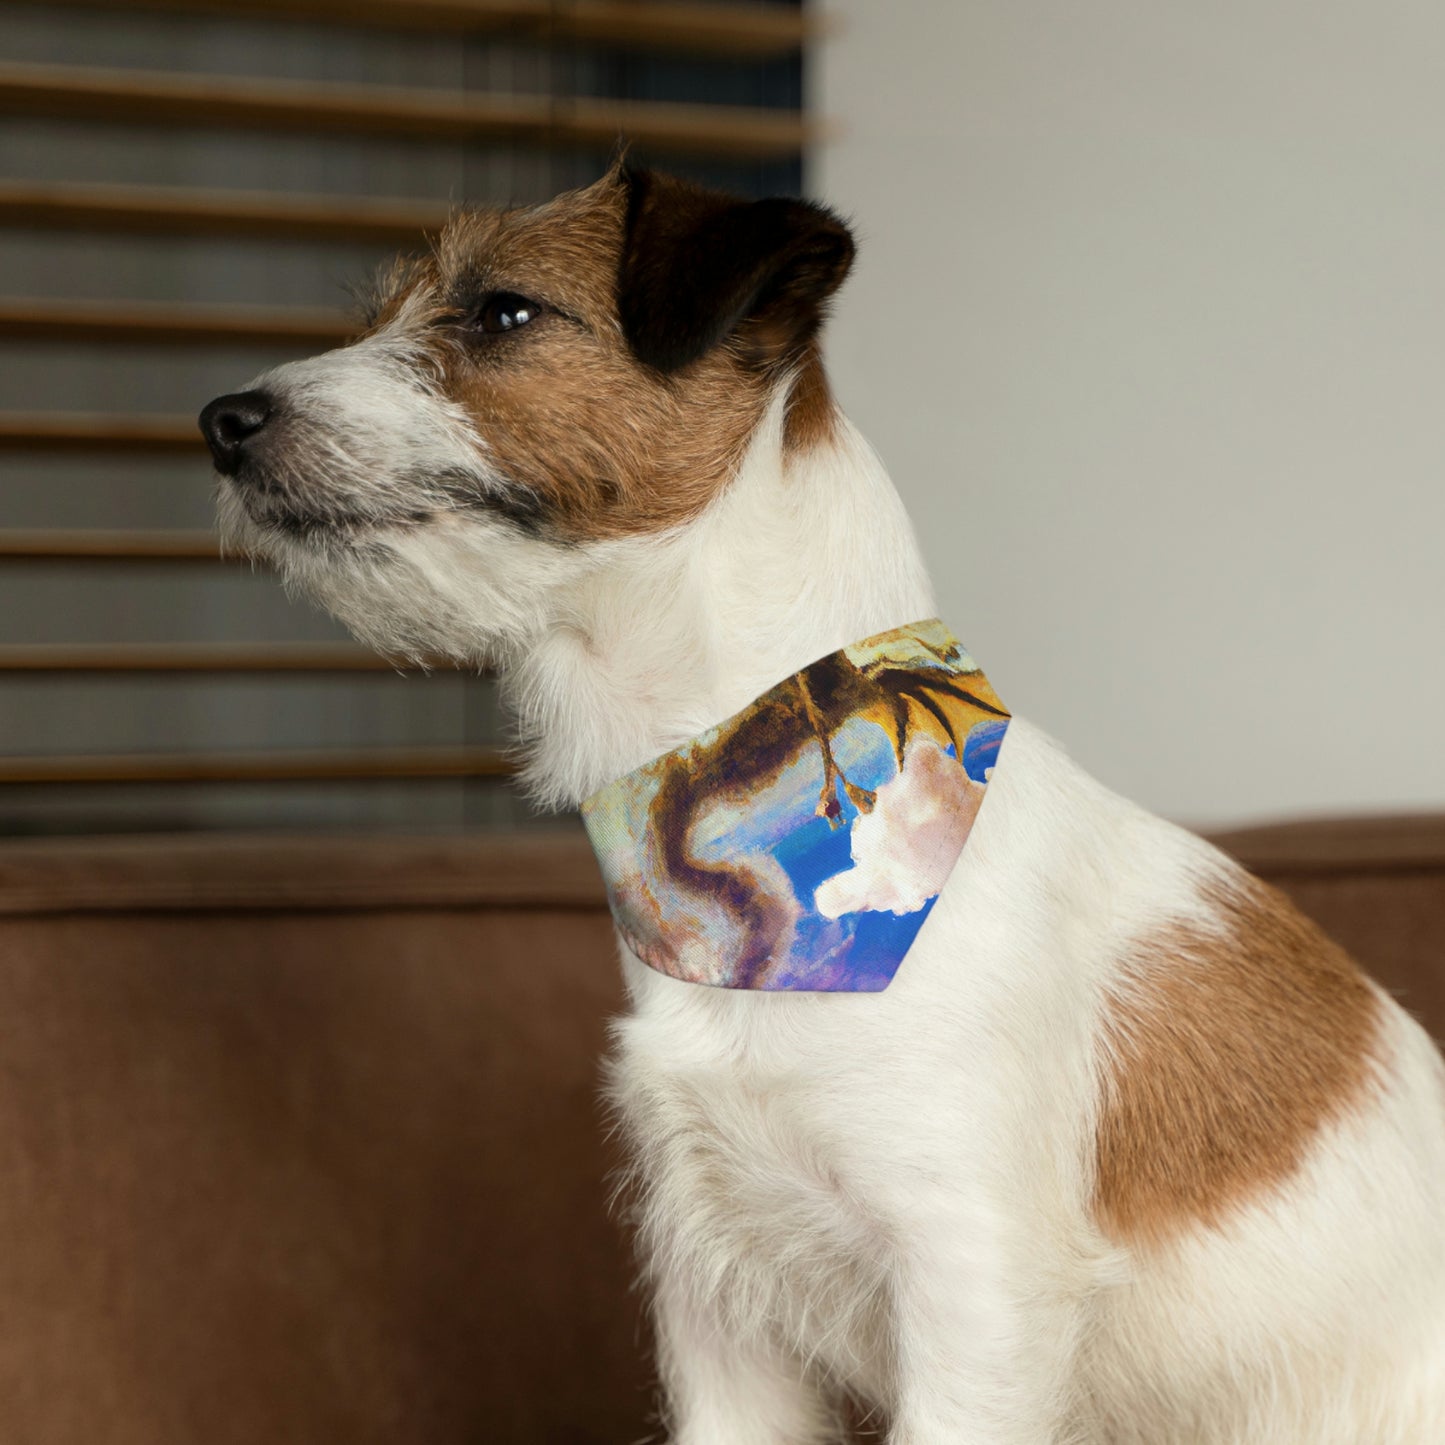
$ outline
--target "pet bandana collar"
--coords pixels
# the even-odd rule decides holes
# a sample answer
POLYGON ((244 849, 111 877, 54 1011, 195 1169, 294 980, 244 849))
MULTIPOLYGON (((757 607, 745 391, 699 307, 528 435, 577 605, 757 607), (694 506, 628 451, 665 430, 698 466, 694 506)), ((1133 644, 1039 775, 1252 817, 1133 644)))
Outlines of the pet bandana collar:
POLYGON ((616 927, 631 950, 653 968, 683 981, 737 989, 875 992, 889 984, 964 848, 1007 727, 1008 715, 983 674, 944 625, 935 619, 898 628, 835 652, 779 683, 738 714, 667 754, 606 786, 582 804, 583 821, 601 866, 616 927))

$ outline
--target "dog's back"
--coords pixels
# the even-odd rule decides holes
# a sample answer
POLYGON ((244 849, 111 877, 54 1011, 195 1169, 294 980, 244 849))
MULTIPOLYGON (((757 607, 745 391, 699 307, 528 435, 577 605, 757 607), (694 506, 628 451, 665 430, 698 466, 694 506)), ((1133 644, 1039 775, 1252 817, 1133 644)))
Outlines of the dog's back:
POLYGON ((1120 1445, 1334 1445, 1431 1440, 1445 1422, 1445 1077, 1426 1035, 1287 904, 1205 844, 1105 793, 1035 731, 1016 722, 970 847, 893 986, 877 999, 760 1000, 689 988, 634 965, 635 1015, 620 1025, 614 1090, 638 1152, 650 1253, 663 1291, 685 1280, 724 1333, 775 1344, 896 1415, 908 1406, 908 1362, 922 1353, 944 1398, 974 1389, 962 1340, 1009 1361, 968 1418, 1038 1418, 1050 1433, 980 1433, 979 1439, 1085 1440, 1120 1445))

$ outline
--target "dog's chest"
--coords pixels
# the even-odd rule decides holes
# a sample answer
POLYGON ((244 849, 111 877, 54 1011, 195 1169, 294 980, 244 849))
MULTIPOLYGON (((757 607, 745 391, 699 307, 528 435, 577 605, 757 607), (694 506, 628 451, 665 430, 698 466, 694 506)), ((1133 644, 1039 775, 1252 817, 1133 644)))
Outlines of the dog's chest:
POLYGON ((624 1118, 637 1165, 648 1253, 681 1268, 703 1295, 737 1326, 766 1330, 785 1345, 866 1387, 875 1385, 883 1331, 884 1236, 868 1207, 866 1183, 857 1170, 857 1141, 848 1126, 849 1102, 803 1059, 759 1061, 756 1049, 703 1048, 709 1025, 679 1043, 676 1016, 654 1017, 644 1009, 620 1024, 613 1072, 614 1098, 624 1118))

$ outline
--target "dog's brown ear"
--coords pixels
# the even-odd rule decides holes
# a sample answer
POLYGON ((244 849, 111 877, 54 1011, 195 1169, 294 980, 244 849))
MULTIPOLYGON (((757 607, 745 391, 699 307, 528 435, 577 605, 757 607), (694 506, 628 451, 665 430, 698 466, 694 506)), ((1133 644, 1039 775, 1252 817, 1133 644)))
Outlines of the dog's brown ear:
POLYGON ((855 250, 847 225, 824 207, 783 197, 747 202, 660 173, 624 168, 619 179, 627 188, 628 200, 618 293, 620 322, 630 346, 639 360, 663 373, 675 372, 735 335, 745 360, 762 367, 785 363, 800 354, 823 320, 827 301, 847 275, 855 250))

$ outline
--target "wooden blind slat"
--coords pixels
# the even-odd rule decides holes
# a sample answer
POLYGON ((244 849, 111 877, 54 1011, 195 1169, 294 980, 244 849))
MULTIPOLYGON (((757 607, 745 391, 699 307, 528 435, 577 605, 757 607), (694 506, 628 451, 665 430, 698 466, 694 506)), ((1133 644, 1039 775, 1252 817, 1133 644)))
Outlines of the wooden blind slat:
POLYGON ((762 58, 792 54, 822 28, 792 7, 719 3, 661 3, 657 0, 55 0, 75 7, 174 11, 328 23, 371 28, 456 33, 680 51, 708 55, 762 58))
MULTIPOLYGON (((222 560, 217 538, 208 531, 20 530, 0 530, 0 561, 103 561, 216 562, 222 560)), ((245 557, 227 560, 249 561, 245 557)))
POLYGON ((257 307, 48 299, 0 298, 0 338, 76 342, 225 345, 311 348, 335 346, 355 333, 358 326, 346 313, 316 308, 265 309, 257 307))
POLYGON ((245 236, 276 240, 334 240, 394 246, 416 245, 426 234, 441 230, 449 215, 448 207, 403 201, 356 198, 321 199, 264 192, 10 181, 0 181, 0 225, 144 234, 164 233, 203 236, 245 236))
POLYGON ((195 417, 182 416, 75 413, 0 413, 0 450, 30 450, 48 452, 85 452, 89 451, 199 454, 205 450, 195 417))
POLYGON ((477 747, 418 748, 198 753, 96 754, 0 757, 0 784, 71 784, 353 781, 389 779, 451 779, 510 776, 516 769, 500 750, 477 747))
POLYGON ((587 97, 499 96, 425 89, 252 79, 104 68, 11 63, 0 65, 0 113, 191 127, 274 130, 310 133, 386 134, 412 139, 464 143, 485 141, 610 150, 623 137, 658 152, 757 160, 794 157, 821 133, 800 114, 790 111, 653 102, 626 102, 587 97))

